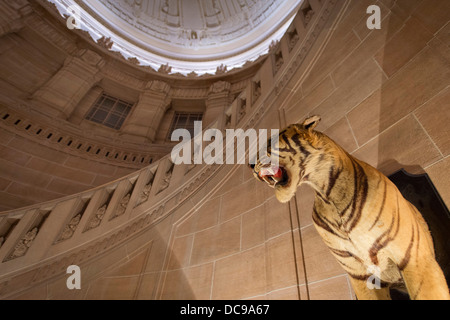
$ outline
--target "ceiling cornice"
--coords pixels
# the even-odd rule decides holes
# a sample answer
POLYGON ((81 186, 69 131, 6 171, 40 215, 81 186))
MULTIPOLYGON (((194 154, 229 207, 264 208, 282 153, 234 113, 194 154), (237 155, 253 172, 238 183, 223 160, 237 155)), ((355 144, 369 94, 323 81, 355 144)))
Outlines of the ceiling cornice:
POLYGON ((138 65, 147 66, 162 73, 195 77, 203 75, 214 75, 227 73, 234 69, 247 67, 259 58, 267 54, 271 42, 282 37, 298 10, 302 0, 231 0, 227 1, 205 0, 193 0, 187 1, 175 0, 140 1, 132 0, 47 0, 56 5, 61 15, 69 15, 69 8, 77 8, 80 13, 80 27, 90 35, 95 41, 107 46, 109 50, 117 52, 130 61, 138 65), (187 6, 188 1, 191 6, 187 6))

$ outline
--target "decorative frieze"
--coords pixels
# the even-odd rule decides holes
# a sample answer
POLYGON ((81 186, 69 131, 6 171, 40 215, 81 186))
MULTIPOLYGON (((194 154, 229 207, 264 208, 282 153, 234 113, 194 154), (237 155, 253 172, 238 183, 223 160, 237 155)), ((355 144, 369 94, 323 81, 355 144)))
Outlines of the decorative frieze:
POLYGON ((158 80, 155 80, 148 82, 145 88, 147 90, 148 90, 166 95, 168 94, 170 90, 170 86, 166 83, 162 81, 158 80))
POLYGON ((200 88, 172 88, 170 92, 170 96, 174 99, 206 99, 210 90, 210 88, 206 87, 207 88, 202 87, 200 88))
POLYGON ((122 84, 123 86, 140 90, 144 90, 147 84, 147 82, 136 77, 132 75, 122 71, 119 63, 109 63, 101 70, 105 77, 110 78, 110 79, 122 84))
POLYGON ((218 81, 211 85, 209 90, 209 94, 215 94, 225 92, 229 92, 231 87, 231 85, 229 82, 223 81, 218 81))

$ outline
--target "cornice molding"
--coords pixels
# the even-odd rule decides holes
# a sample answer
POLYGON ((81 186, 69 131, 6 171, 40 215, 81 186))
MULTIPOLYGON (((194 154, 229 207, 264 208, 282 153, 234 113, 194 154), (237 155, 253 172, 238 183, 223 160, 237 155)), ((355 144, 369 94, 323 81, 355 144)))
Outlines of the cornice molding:
MULTIPOLYGON (((89 42, 101 47, 104 51, 128 64, 135 66, 144 71, 174 78, 203 79, 238 73, 259 62, 268 54, 269 38, 282 36, 287 26, 295 14, 302 0, 295 0, 281 1, 282 5, 273 3, 256 3, 253 7, 263 11, 250 19, 254 19, 253 23, 266 28, 263 22, 266 18, 271 19, 273 24, 277 26, 275 30, 265 31, 263 38, 259 40, 258 44, 250 45, 257 37, 252 38, 236 46, 236 50, 245 50, 240 53, 232 51, 226 57, 213 58, 201 55, 194 61, 185 54, 179 57, 173 56, 180 52, 186 53, 190 48, 185 46, 182 50, 175 47, 163 51, 153 52, 158 45, 152 44, 150 40, 137 40, 122 31, 134 25, 140 26, 138 19, 132 18, 134 14, 126 13, 120 10, 115 13, 121 17, 112 20, 125 24, 120 28, 108 22, 106 18, 92 8, 100 7, 105 11, 110 10, 109 14, 114 16, 112 9, 124 6, 108 1, 87 3, 83 1, 75 0, 71 2, 56 0, 38 0, 40 4, 65 24, 68 16, 65 12, 59 12, 71 4, 75 4, 83 10, 83 19, 87 19, 85 30, 72 30, 89 42), (58 8, 52 2, 59 3, 58 8), (103 5, 110 4, 109 9, 103 5), (61 14, 66 14, 64 19, 61 14), (224 61, 228 61, 224 66, 224 61)), ((173 28, 167 26, 161 34, 171 34, 173 28)), ((170 40, 175 41, 189 34, 183 31, 179 36, 170 40)), ((239 33, 244 32, 234 25, 230 24, 233 30, 239 33)), ((226 32, 222 36, 224 40, 232 35, 226 32)), ((223 43, 220 50, 215 49, 219 55, 223 52, 223 43)), ((216 26, 213 33, 223 29, 216 26)), ((198 54, 198 49, 193 51, 192 57, 198 54)), ((250 33, 243 33, 245 38, 250 33)), ((211 46, 211 48, 217 48, 217 45, 211 46)), ((191 29, 191 33, 198 32, 191 29)))

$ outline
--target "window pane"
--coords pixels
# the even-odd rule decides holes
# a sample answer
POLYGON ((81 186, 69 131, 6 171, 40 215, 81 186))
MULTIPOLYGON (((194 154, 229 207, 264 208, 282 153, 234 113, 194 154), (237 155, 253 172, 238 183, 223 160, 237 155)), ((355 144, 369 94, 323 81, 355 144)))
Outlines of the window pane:
POLYGON ((180 128, 181 128, 187 124, 188 116, 186 115, 180 115, 178 118, 177 126, 180 128))
POLYGON ((105 120, 108 114, 108 112, 101 110, 97 110, 97 112, 93 115, 92 120, 96 121, 101 123, 101 122, 105 120))
POLYGON ((110 114, 107 119, 106 119, 104 123, 109 126, 114 127, 115 127, 115 126, 120 119, 120 117, 112 114, 110 114))
POLYGON ((114 109, 114 113, 115 112, 119 114, 123 114, 126 113, 126 112, 128 108, 127 104, 120 102, 119 102, 115 105, 114 109))
POLYGON ((114 105, 116 101, 108 97, 104 99, 101 105, 106 108, 111 109, 114 105))
POLYGON ((194 121, 199 121, 202 119, 203 115, 202 113, 181 113, 177 112, 174 116, 172 123, 171 128, 169 132, 168 139, 169 141, 171 138, 172 132, 177 129, 187 129, 190 133, 192 138, 194 134, 194 121))
POLYGON ((133 104, 126 102, 105 94, 103 94, 85 116, 86 119, 96 122, 115 129, 120 129, 120 128, 130 111, 133 104))

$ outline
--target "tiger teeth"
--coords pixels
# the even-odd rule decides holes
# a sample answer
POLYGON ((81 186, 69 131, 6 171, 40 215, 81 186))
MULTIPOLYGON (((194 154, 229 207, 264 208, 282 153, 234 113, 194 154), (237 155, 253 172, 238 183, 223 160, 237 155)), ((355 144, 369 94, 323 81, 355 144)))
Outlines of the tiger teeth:
POLYGON ((264 176, 263 179, 267 182, 270 187, 274 187, 274 185, 278 182, 274 180, 273 177, 269 176, 264 176))
POLYGON ((276 183, 280 182, 282 179, 282 177, 278 177, 272 176, 272 178, 275 182, 276 183))
POLYGON ((263 178, 266 182, 270 184, 271 183, 271 179, 267 176, 263 176, 263 178))

